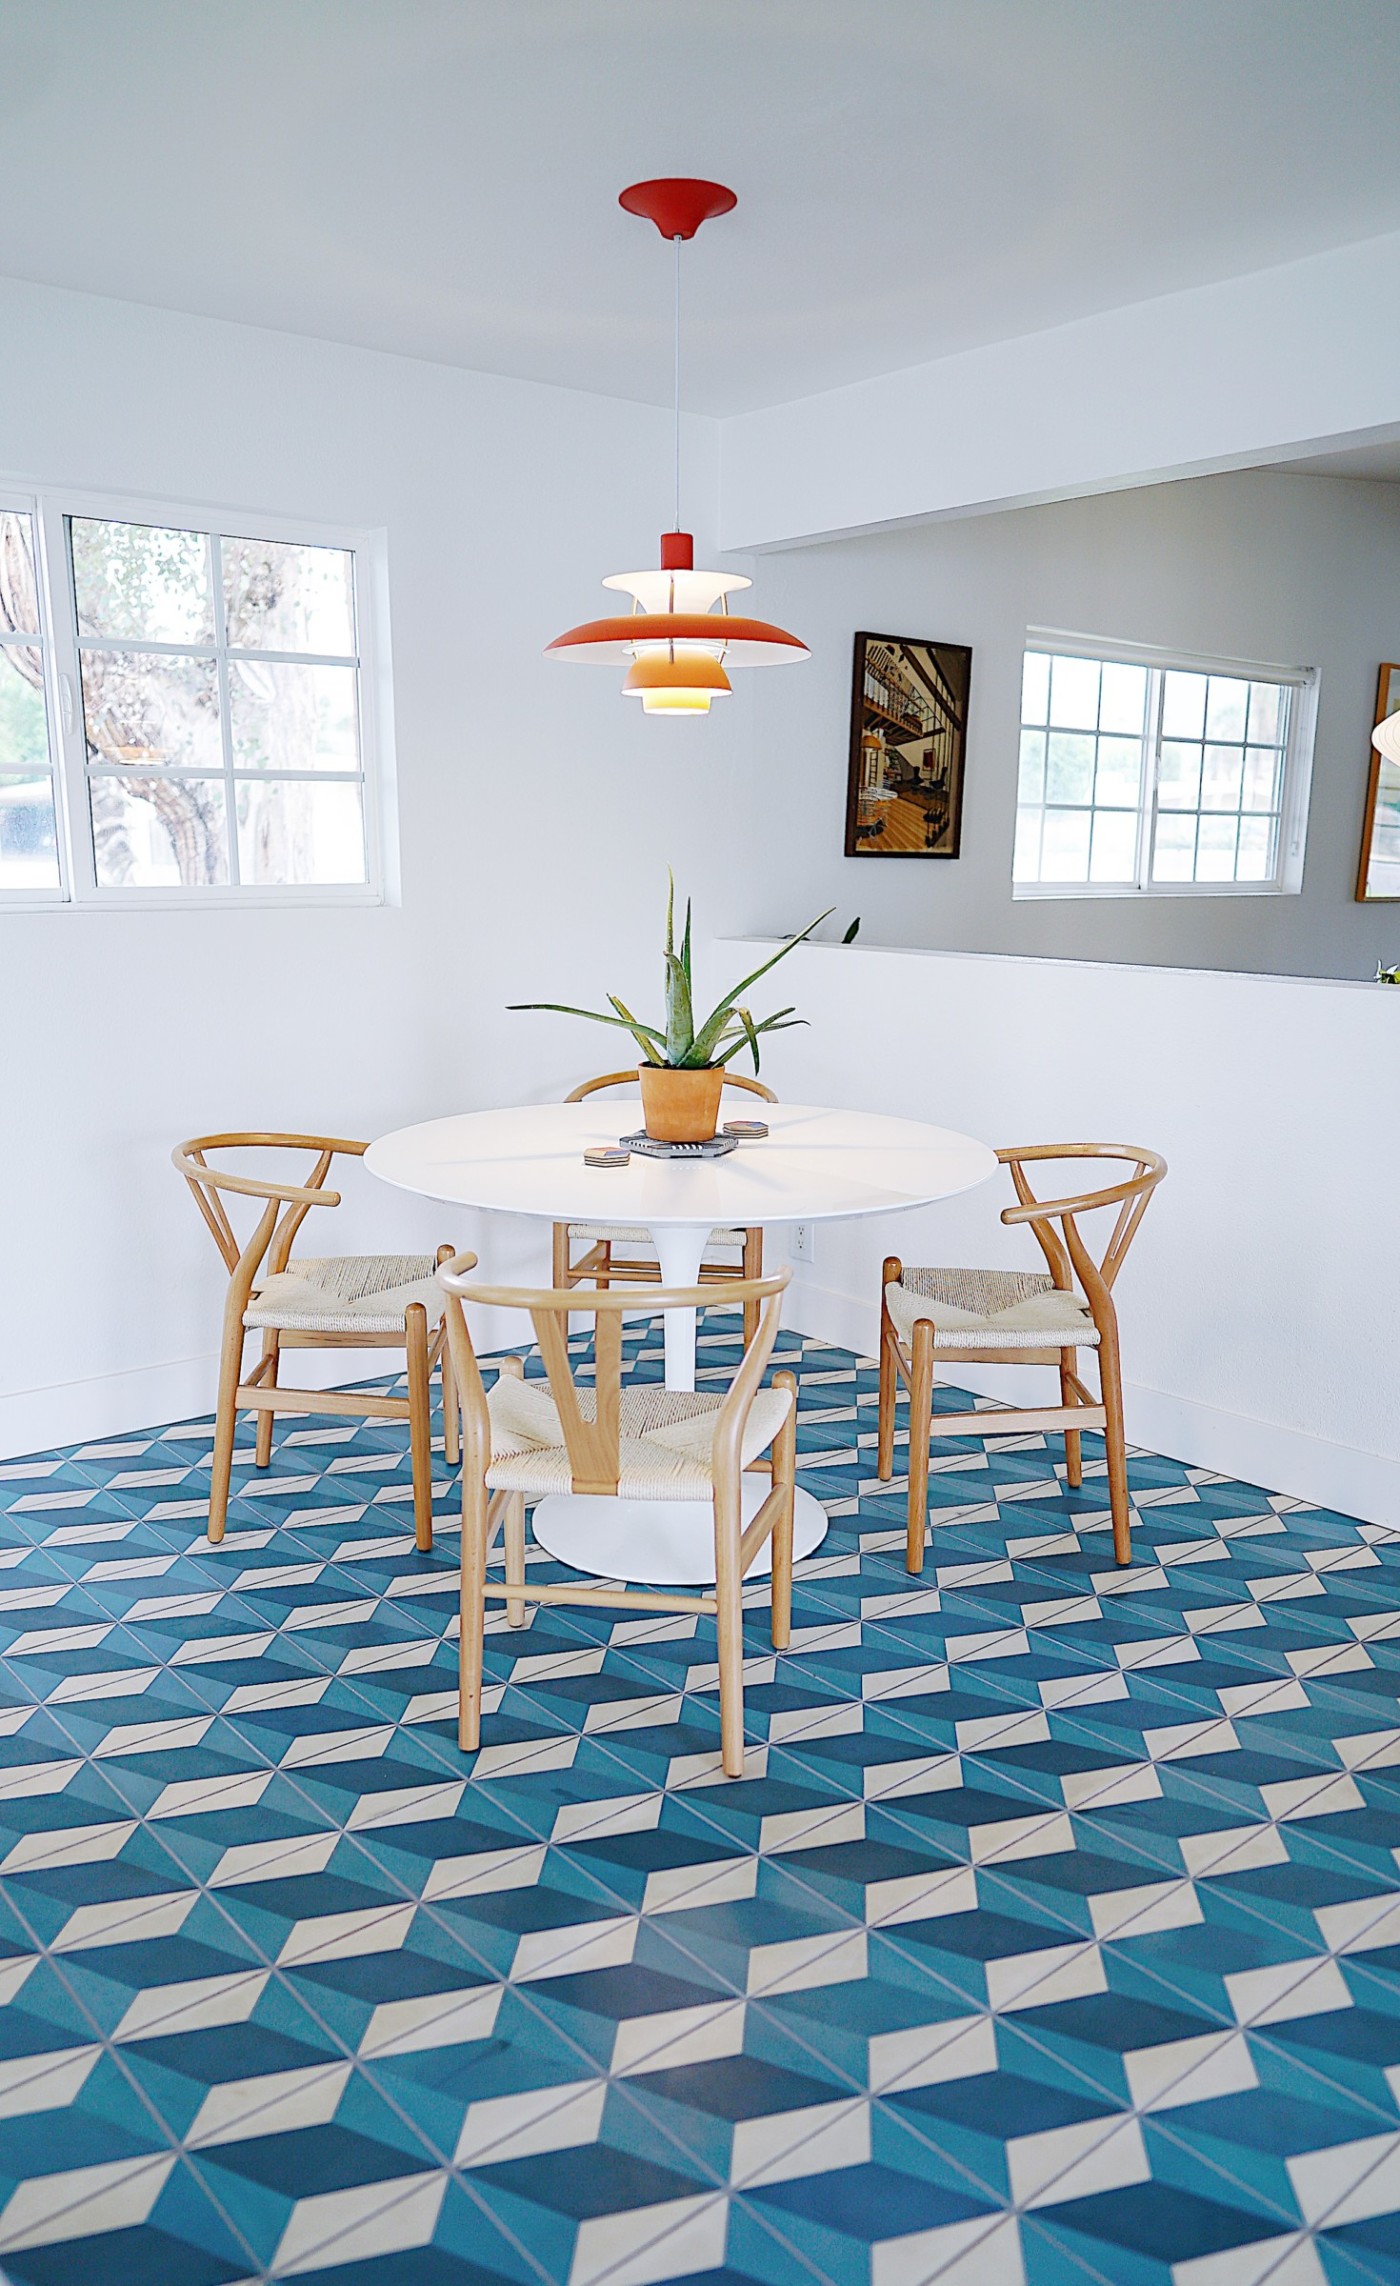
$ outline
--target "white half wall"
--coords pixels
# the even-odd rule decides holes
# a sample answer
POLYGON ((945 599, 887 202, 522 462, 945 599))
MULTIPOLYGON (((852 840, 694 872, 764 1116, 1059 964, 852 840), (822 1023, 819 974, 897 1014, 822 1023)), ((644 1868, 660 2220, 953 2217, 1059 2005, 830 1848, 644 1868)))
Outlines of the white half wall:
MULTIPOLYGON (((1373 1521, 1400 1523, 1400 1405, 1396 1397, 1394 1332, 1400 1253, 1391 1158, 1400 1128, 1400 992, 1352 983, 818 944, 797 949, 783 966, 784 994, 811 1023, 777 1041, 763 1071, 785 1099, 889 1111, 970 1132, 991 1143, 1070 1140, 1128 1141, 1159 1149, 1170 1163, 1118 1283, 1129 1437, 1158 1451, 1373 1521)), ((796 1265, 786 1322, 869 1354, 876 1340, 880 1262, 1044 1267, 1030 1233, 1002 1228, 997 1211, 1014 1200, 1008 1179, 909 1215, 816 1226, 814 1262, 796 1265)), ((957 1366, 949 1374, 964 1385, 1026 1397, 1051 1385, 1047 1372, 957 1366)), ((714 948, 724 972, 753 966, 764 948, 751 939, 714 948)))
MULTIPOLYGON (((658 968, 667 861, 724 889, 737 738, 724 715, 702 726, 648 722, 618 695, 618 674, 546 660, 550 636, 604 608, 603 574, 652 559, 670 501, 670 415, 657 409, 37 287, 0 282, 0 477, 386 531, 401 859, 401 902, 367 909, 31 910, 0 912, 0 1061, 6 1098, 0 1140, 0 1452, 12 1454, 173 1418, 212 1402, 224 1274, 168 1153, 180 1137, 232 1128, 303 1129, 365 1137, 437 1113, 551 1096, 611 1062, 613 1035, 539 1016, 506 1014, 507 1001, 641 993, 658 968)), ((344 1209, 306 1228, 307 1253, 483 1241, 472 1220, 395 1194, 352 1167, 344 1209)), ((713 529, 713 425, 689 422, 687 470, 701 534, 713 529)), ((495 1268, 545 1272, 548 1237, 528 1228, 488 1234, 495 1268)), ((344 1380, 378 1371, 380 1355, 359 1353, 344 1380)), ((710 902, 722 926, 748 917, 710 902)))
POLYGON ((1258 272, 1134 304, 727 420, 723 426, 721 535, 725 548, 762 549, 919 517, 1022 504, 1289 457, 1324 439, 1361 440, 1400 423, 1400 237, 1393 234, 1258 272))

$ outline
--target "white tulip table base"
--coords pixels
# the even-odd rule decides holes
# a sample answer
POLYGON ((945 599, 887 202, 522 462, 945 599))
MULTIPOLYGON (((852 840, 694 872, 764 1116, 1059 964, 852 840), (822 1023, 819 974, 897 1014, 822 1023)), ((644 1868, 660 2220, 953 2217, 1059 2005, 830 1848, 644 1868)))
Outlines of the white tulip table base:
MULTIPOLYGON (((660 1587, 713 1585, 715 1579, 713 1511, 709 1502, 668 1502, 570 1494, 551 1494, 534 1505, 532 1520, 534 1540, 559 1562, 591 1575, 660 1587)), ((800 1489, 795 1494, 794 1561, 810 1556, 825 1538, 830 1519, 816 1498, 800 1489)), ((743 1486, 743 1518, 747 1525, 766 1497, 771 1485, 766 1472, 746 1474, 743 1486)), ((768 1576, 771 1570, 771 1542, 766 1543, 745 1576, 748 1582, 768 1576)))

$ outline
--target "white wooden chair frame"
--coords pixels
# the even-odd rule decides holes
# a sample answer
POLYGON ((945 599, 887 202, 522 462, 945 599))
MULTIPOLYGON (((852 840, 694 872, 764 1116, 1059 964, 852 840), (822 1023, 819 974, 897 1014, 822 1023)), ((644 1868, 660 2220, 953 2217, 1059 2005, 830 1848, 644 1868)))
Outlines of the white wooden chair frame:
POLYGON ((1115 1560, 1120 1566, 1132 1562, 1118 1326, 1111 1290, 1153 1191, 1167 1171, 1160 1155, 1137 1147, 1084 1143, 1003 1148, 996 1157, 1010 1168, 1019 1203, 1001 1212, 1004 1225, 1029 1224, 1045 1256, 1054 1288, 1083 1297, 1098 1333, 1100 1396, 1096 1399, 1077 1373, 1077 1347, 995 1347, 934 1345, 936 1301, 916 1317, 908 1349, 902 1343, 889 1310, 889 1288, 903 1280, 904 1268, 898 1257, 886 1257, 883 1268, 879 1354, 878 1477, 887 1482, 893 1473, 897 1385, 902 1382, 909 1396, 909 1458, 906 1567, 911 1574, 922 1572, 928 1523, 928 1479, 935 1361, 1051 1365, 1060 1371, 1060 1405, 937 1414, 939 1437, 1061 1430, 1064 1434, 1067 1481, 1075 1488, 1082 1483, 1081 1433, 1093 1429, 1104 1434, 1115 1560), (1099 1190, 1051 1200, 1036 1199, 1024 1168, 1030 1162, 1095 1158, 1129 1162, 1138 1170, 1129 1180, 1099 1190), (1107 1246, 1097 1261, 1078 1226, 1080 1215, 1115 1205, 1119 1209, 1107 1246))
MULTIPOLYGON (((225 1532, 237 1414, 246 1408, 257 1412, 255 1462, 260 1469, 270 1464, 274 1414, 281 1412, 406 1420, 409 1426, 416 1545, 424 1553, 432 1547, 431 1372, 440 1366, 443 1383, 446 1459, 455 1466, 458 1448, 457 1409, 451 1394, 451 1365, 441 1324, 430 1336, 426 1308, 416 1301, 405 1308, 403 1332, 263 1330, 259 1362, 245 1380, 242 1362, 247 1333, 243 1318, 255 1285, 286 1270, 294 1240, 312 1206, 337 1207, 342 1194, 323 1187, 335 1156, 363 1157, 365 1142, 293 1133, 247 1131, 201 1136, 176 1147, 172 1162, 185 1177, 231 1277, 224 1306, 208 1525, 208 1540, 217 1545, 225 1532), (373 1393, 288 1387, 278 1379, 282 1351, 307 1348, 384 1349, 402 1345, 406 1350, 408 1393, 404 1398, 373 1393), (304 1183, 244 1175, 206 1163, 205 1152, 247 1149, 309 1151, 316 1156, 304 1183), (265 1202, 250 1237, 241 1245, 221 1197, 225 1193, 265 1202)), ((436 1250, 438 1263, 452 1258, 453 1248, 445 1243, 436 1250)))
MULTIPOLYGON (((612 1239, 593 1240, 579 1256, 573 1257, 569 1223, 553 1224, 552 1284, 557 1289, 580 1283, 595 1283, 604 1290, 612 1279, 657 1284, 661 1274, 657 1260, 617 1253, 612 1239)), ((701 1283, 730 1282, 736 1277, 747 1280, 762 1278, 764 1245, 761 1226, 746 1227, 739 1264, 703 1263, 699 1273, 701 1283)), ((637 1082, 636 1067, 606 1074, 580 1084, 564 1100, 573 1104, 600 1090, 637 1082)), ((744 1090, 770 1103, 778 1100, 774 1092, 759 1080, 726 1070, 723 1085, 744 1090)), ((747 1347, 757 1328, 759 1304, 745 1304, 742 1336, 747 1347)))
MULTIPOLYGON (((509 1625, 523 1626, 527 1604, 557 1604, 711 1614, 717 1626, 722 1766, 728 1776, 741 1777, 744 1766, 742 1595, 744 1576, 771 1535, 770 1634, 775 1650, 785 1650, 790 1639, 796 1439, 796 1382, 791 1372, 777 1372, 772 1385, 791 1396, 786 1419, 772 1441, 769 1458, 749 1465, 770 1475, 772 1487, 746 1528, 742 1521, 742 1448, 748 1416, 774 1348, 788 1273, 686 1289, 573 1287, 535 1290, 471 1283, 476 1256, 462 1253, 436 1273, 446 1296, 446 1329, 462 1420, 462 1550, 459 1741, 464 1752, 480 1746, 486 1597, 505 1600, 509 1625), (691 1593, 527 1581, 525 1561, 525 1492, 487 1490, 493 1431, 487 1397, 466 1323, 464 1302, 529 1311, 564 1436, 575 1494, 616 1494, 620 1474, 622 1314, 678 1307, 756 1305, 760 1320, 729 1389, 713 1417, 711 1452, 716 1572, 714 1591, 691 1593), (596 1418, 587 1421, 580 1410, 567 1356, 569 1313, 593 1315, 596 1418), (498 1530, 504 1530, 504 1584, 487 1580, 488 1554, 498 1530)), ((523 1376, 523 1359, 507 1355, 501 1371, 523 1376)))

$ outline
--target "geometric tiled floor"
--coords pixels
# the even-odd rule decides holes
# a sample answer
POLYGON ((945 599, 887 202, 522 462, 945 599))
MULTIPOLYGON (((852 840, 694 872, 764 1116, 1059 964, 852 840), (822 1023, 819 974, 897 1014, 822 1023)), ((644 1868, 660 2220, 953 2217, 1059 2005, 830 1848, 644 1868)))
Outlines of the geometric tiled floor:
MULTIPOLYGON (((207 1420, 0 1466, 0 2265, 15 2286, 193 2286, 309 2275, 323 2286, 634 2286, 681 2278, 702 2286, 1352 2286, 1400 2277, 1400 1536, 1141 1453, 1132 1458, 1136 1563, 1114 1569, 1097 1440, 1081 1492, 1064 1487, 1060 1442, 1033 1435, 935 1446, 933 1544, 921 1583, 903 1572, 903 1487, 873 1480, 875 1371, 844 1352, 784 1334, 801 1379, 800 1469, 834 1526, 798 1577, 792 1653, 774 1660, 757 1591, 750 1638, 749 1777, 721 1780, 711 1623, 556 1610, 490 1633, 487 1743, 472 1765, 455 1748, 455 1486, 440 1467, 435 1554, 414 1554, 404 1432, 393 1424, 284 1423, 267 1475, 240 1454, 226 1543, 206 1547, 207 1420)), ((712 1315, 702 1330, 701 1375, 732 1368, 738 1328, 712 1315)), ((633 1371, 660 1374, 656 1330, 631 1328, 633 1371)))

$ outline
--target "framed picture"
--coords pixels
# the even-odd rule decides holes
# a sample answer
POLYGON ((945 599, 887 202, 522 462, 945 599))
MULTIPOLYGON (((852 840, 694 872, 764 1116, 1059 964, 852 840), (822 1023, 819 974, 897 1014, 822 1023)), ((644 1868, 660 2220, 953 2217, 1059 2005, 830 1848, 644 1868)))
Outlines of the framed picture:
POLYGON ((955 858, 959 855, 971 650, 966 646, 859 631, 855 638, 845 854, 849 856, 955 858))
MULTIPOLYGON (((1400 901, 1400 768, 1372 746, 1356 895, 1357 902, 1400 901)), ((1375 720, 1376 725, 1400 709, 1400 663, 1382 663, 1379 672, 1375 720)))

